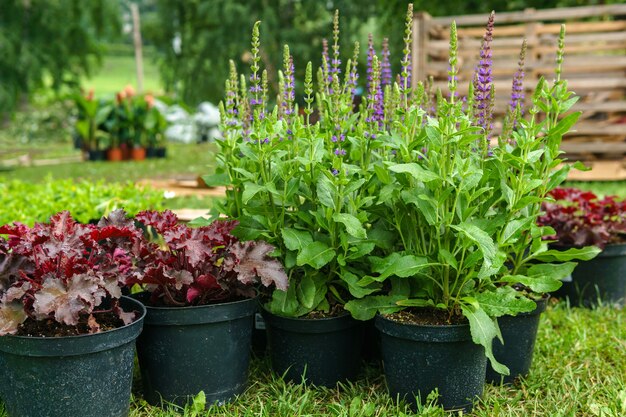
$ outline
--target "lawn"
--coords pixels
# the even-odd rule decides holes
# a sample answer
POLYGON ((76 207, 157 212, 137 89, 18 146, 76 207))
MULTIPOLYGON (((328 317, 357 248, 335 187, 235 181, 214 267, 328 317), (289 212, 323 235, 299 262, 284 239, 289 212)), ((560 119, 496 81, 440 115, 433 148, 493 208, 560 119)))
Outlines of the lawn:
MULTIPOLYGON (((127 85, 131 85, 137 89, 137 81, 135 61, 132 50, 129 50, 121 54, 108 54, 103 57, 102 65, 100 69, 94 73, 91 77, 83 82, 83 86, 86 91, 93 89, 97 96, 108 95, 112 95, 119 91, 127 85)), ((154 60, 154 54, 148 49, 144 50, 143 69, 144 77, 143 84, 144 92, 151 92, 159 95, 163 90, 159 77, 158 68, 154 60)))

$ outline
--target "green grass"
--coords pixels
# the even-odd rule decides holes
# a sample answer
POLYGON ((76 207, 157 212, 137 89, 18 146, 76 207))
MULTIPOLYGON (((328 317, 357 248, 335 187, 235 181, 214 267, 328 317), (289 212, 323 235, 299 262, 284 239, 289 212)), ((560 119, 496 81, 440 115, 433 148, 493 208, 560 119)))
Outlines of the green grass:
POLYGON ((594 310, 568 307, 564 302, 550 306, 542 317, 535 351, 534 362, 529 376, 513 385, 500 386, 487 385, 482 399, 476 405, 472 414, 447 413, 431 403, 414 412, 403 402, 397 403, 387 394, 381 367, 369 364, 358 379, 333 389, 307 387, 301 384, 285 383, 272 372, 267 359, 253 359, 249 387, 242 395, 230 403, 222 406, 213 405, 201 412, 196 409, 202 402, 183 408, 172 407, 163 409, 148 405, 136 391, 131 404, 131 417, 219 416, 226 417, 292 417, 296 416, 361 417, 413 416, 434 417, 454 416, 495 417, 527 417, 531 416, 562 417, 626 417, 626 309, 617 310, 609 307, 601 307, 594 310))
MULTIPOLYGON (((21 167, 0 171, 0 180, 19 179, 23 181, 38 182, 50 175, 53 178, 67 178, 91 180, 103 179, 107 181, 135 181, 145 178, 160 178, 193 177, 211 172, 214 162, 215 148, 214 144, 168 144, 168 157, 164 159, 149 159, 142 161, 104 162, 79 162, 45 166, 21 167)), ((55 145, 32 148, 42 151, 36 158, 45 158, 49 155, 61 156, 73 154, 77 155, 78 151, 72 149, 71 145, 55 145)))
MULTIPOLYGON (((133 55, 104 55, 101 68, 93 74, 91 78, 83 81, 83 88, 88 91, 92 88, 97 96, 108 95, 113 95, 122 89, 127 85, 131 85, 137 90, 137 82, 135 62, 133 55)), ((144 54, 143 67, 144 78, 143 83, 144 92, 151 92, 157 94, 161 94, 163 90, 160 80, 157 66, 151 56, 144 54)))
MULTIPOLYGON (((525 416, 575 417, 579 416, 620 417, 626 416, 626 309, 619 310, 603 307, 594 310, 571 308, 562 303, 551 306, 542 317, 531 375, 514 385, 500 386, 487 385, 483 398, 469 415, 479 417, 520 417, 525 416)), ((319 388, 308 388, 302 385, 285 383, 271 371, 267 360, 257 360, 252 363, 250 386, 244 394, 230 404, 210 407, 205 412, 195 413, 192 407, 165 410, 147 405, 138 394, 134 397, 131 416, 136 417, 212 416, 241 417, 343 416, 347 417, 394 416, 457 416, 461 413, 445 413, 438 407, 430 405, 414 413, 403 403, 397 404, 387 395, 381 368, 371 365, 367 366, 358 380, 335 389, 319 388)))

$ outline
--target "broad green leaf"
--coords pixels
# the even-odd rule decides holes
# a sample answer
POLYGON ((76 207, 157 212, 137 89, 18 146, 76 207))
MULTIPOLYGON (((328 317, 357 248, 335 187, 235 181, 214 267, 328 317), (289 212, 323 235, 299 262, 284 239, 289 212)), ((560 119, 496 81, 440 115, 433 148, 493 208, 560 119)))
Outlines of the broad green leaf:
POLYGON ((362 242, 354 244, 350 247, 349 252, 346 257, 346 259, 355 260, 359 259, 367 255, 372 252, 375 247, 375 243, 367 241, 369 242, 362 242))
POLYGON ((549 131, 547 135, 548 137, 555 136, 560 137, 567 133, 576 122, 582 113, 580 111, 569 114, 562 119, 553 127, 549 131))
POLYGON ((317 196, 321 204, 332 209, 336 209, 335 197, 336 193, 336 188, 329 178, 324 175, 319 175, 319 178, 317 182, 317 196))
POLYGON ((266 306, 271 313, 289 317, 296 317, 298 312, 299 304, 297 300, 295 286, 291 285, 287 291, 278 290, 274 290, 271 301, 266 306))
POLYGON ((377 165, 374 165, 374 170, 376 174, 376 175, 381 183, 386 184, 391 184, 392 180, 392 178, 387 168, 379 164, 375 164, 377 165))
POLYGON ((298 253, 297 260, 297 266, 309 265, 316 269, 319 269, 330 262, 336 255, 335 250, 322 242, 316 241, 306 246, 298 253))
POLYGON ((242 200, 243 204, 247 204, 256 194, 263 190, 265 190, 265 186, 256 184, 254 183, 247 182, 243 191, 242 196, 242 200))
POLYGON ((377 267, 373 266, 373 271, 381 274, 377 277, 372 278, 377 281, 382 281, 393 275, 403 278, 413 276, 425 268, 427 264, 427 259, 423 257, 419 257, 412 255, 400 255, 395 253, 384 259, 385 259, 385 263, 377 267))
POLYGON ((519 219, 511 221, 506 225, 502 234, 501 241, 502 244, 508 244, 516 242, 521 236, 522 232, 529 229, 530 225, 534 219, 529 217, 527 218, 519 219))
POLYGON ((217 173, 210 175, 205 175, 201 177, 203 181, 207 186, 212 187, 223 186, 227 186, 231 184, 231 182, 227 173, 217 173))
POLYGON ((525 275, 505 275, 499 280, 502 282, 506 282, 514 284, 517 283, 524 285, 528 287, 533 291, 539 293, 545 293, 555 291, 562 286, 562 282, 561 281, 550 278, 549 277, 541 276, 530 277, 525 275))
POLYGON ((534 259, 544 262, 564 262, 574 260, 579 260, 586 261, 595 258, 602 250, 596 246, 588 246, 581 248, 572 248, 563 251, 559 250, 548 250, 536 256, 533 256, 534 259))
POLYGON ((345 188, 343 191, 344 195, 348 195, 357 190, 367 181, 363 178, 360 179, 355 181, 351 181, 345 188))
POLYGON ((532 300, 524 296, 510 286, 498 287, 495 291, 486 291, 476 294, 475 297, 481 308, 491 317, 500 317, 504 315, 516 315, 520 313, 533 311, 536 307, 536 303, 532 300))
POLYGON ((484 310, 467 305, 461 305, 462 313, 469 321, 472 339, 475 343, 483 346, 487 357, 490 361, 492 368, 497 372, 504 375, 509 375, 510 371, 507 367, 497 361, 493 353, 492 344, 494 339, 497 337, 502 341, 502 337, 496 321, 488 316, 484 310))
POLYGON ((550 263, 542 263, 534 265, 528 268, 527 274, 531 277, 546 277, 557 280, 561 280, 570 275, 576 267, 577 263, 573 262, 565 262, 563 263, 554 264, 550 263))
POLYGON ((407 299, 403 300, 400 300, 395 303, 398 305, 404 307, 435 307, 433 300, 429 299, 428 300, 422 299, 407 299))
POLYGON ((366 232, 361 223, 356 217, 350 214, 346 213, 335 213, 333 216, 333 220, 338 223, 342 223, 346 228, 347 233, 356 238, 361 239, 366 239, 367 237, 366 232))
POLYGON ((256 220, 250 216, 241 216, 238 224, 233 231, 233 234, 242 240, 255 240, 260 238, 262 234, 267 231, 266 227, 256 220))
POLYGON ((438 180, 439 176, 432 172, 426 170, 416 163, 407 163, 405 164, 398 164, 389 166, 389 170, 393 172, 400 173, 407 173, 417 180, 423 182, 428 182, 438 180))
POLYGON ((424 217, 429 225, 435 224, 437 217, 437 204, 435 200, 431 197, 425 194, 417 194, 414 192, 406 191, 402 191, 401 196, 403 200, 406 204, 413 204, 417 207, 419 211, 424 217))
POLYGON ((367 320, 371 319, 379 312, 386 314, 388 314, 402 310, 404 307, 399 306, 395 303, 405 297, 399 296, 369 296, 361 299, 351 300, 345 304, 345 309, 349 311, 356 320, 367 320))
POLYGON ((347 284, 349 292, 353 297, 358 298, 362 298, 373 293, 381 289, 381 284, 375 282, 368 285, 364 286, 359 285, 360 278, 356 275, 350 272, 345 271, 341 275, 341 279, 347 284))
POLYGON ((479 278, 483 278, 491 275, 497 271, 504 262, 505 258, 501 252, 498 252, 494 243, 490 236, 483 230, 476 225, 465 222, 458 225, 449 226, 459 231, 476 244, 483 256, 484 260, 483 264, 479 273, 479 278))
POLYGON ((294 229, 292 228, 285 228, 281 231, 285 246, 290 250, 295 251, 300 251, 306 246, 312 243, 313 239, 311 235, 308 231, 294 229))
POLYGON ((309 275, 305 275, 301 278, 300 282, 296 287, 296 291, 299 302, 307 309, 311 309, 314 307, 314 303, 316 291, 316 287, 315 282, 309 275))

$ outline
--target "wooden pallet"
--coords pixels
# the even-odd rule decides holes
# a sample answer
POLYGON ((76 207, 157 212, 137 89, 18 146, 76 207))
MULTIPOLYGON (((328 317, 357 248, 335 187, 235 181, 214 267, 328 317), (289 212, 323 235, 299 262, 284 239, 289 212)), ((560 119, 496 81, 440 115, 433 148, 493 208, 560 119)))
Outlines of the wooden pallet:
MULTIPOLYGON (((538 10, 528 9, 520 12, 496 13, 493 44, 493 74, 496 93, 495 115, 502 118, 508 104, 513 76, 516 70, 522 40, 526 38, 528 45, 525 64, 526 105, 540 76, 544 76, 549 80, 553 79, 558 36, 562 22, 566 24, 565 55, 562 77, 568 80, 569 88, 581 98, 572 109, 584 112, 575 130, 564 139, 563 150, 580 158, 602 159, 626 156, 626 4, 606 5, 538 10)), ((478 56, 488 16, 483 14, 452 17, 432 17, 424 12, 415 14, 413 26, 413 83, 433 77, 435 87, 445 91, 447 85, 449 29, 452 20, 456 20, 459 42, 459 94, 466 92, 478 61, 478 56)))

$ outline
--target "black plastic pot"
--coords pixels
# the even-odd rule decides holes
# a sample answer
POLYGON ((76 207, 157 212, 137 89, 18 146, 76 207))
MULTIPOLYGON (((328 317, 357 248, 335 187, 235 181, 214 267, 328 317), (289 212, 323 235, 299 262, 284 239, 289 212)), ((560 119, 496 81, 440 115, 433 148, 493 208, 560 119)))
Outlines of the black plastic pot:
POLYGON ((384 371, 390 395, 411 402, 416 406, 418 400, 424 403, 431 392, 437 388, 439 395, 438 402, 447 410, 463 410, 467 412, 472 409, 474 400, 482 395, 485 382, 486 358, 483 347, 472 342, 469 325, 427 326, 399 323, 377 315, 376 326, 381 331, 382 352, 384 371))
POLYGON ((146 149, 146 158, 156 158, 156 148, 152 146, 148 146, 146 149))
MULTIPOLYGON (((137 343, 137 348, 145 399, 151 404, 159 405, 164 401, 183 406, 202 390, 205 394, 208 404, 227 402, 234 396, 243 392, 247 384, 253 322, 253 316, 257 308, 257 299, 246 300, 212 305, 185 307, 156 307, 146 306, 147 312, 144 329, 137 343)), ((150 295, 144 293, 133 295, 140 300, 146 301, 150 295)))
POLYGON ((562 287, 553 294, 561 298, 568 298, 571 306, 579 306, 592 307, 598 304, 599 300, 605 303, 621 306, 626 305, 626 244, 607 245, 597 257, 588 261, 579 262, 570 279, 564 281, 562 287))
POLYGON ((165 147, 157 147, 155 150, 155 157, 158 158, 165 158, 167 155, 167 148, 165 147))
POLYGON ((89 150, 88 153, 88 160, 91 161, 102 161, 106 160, 106 152, 103 150, 89 150))
POLYGON ((264 310, 263 315, 266 327, 269 351, 272 367, 277 374, 284 376, 285 380, 300 383, 304 379, 309 383, 320 386, 335 387, 337 382, 353 379, 357 376, 361 363, 361 352, 362 326, 348 314, 337 317, 318 319, 287 318, 274 315, 264 310))
POLYGON ((504 344, 495 338, 492 345, 495 358, 501 363, 507 366, 510 371, 510 375, 501 375, 494 370, 488 362, 487 366, 486 381, 492 383, 512 383, 516 378, 527 375, 530 369, 532 362, 534 348, 541 314, 546 310, 548 297, 536 301, 537 305, 536 309, 532 312, 519 314, 516 316, 503 316, 498 319, 498 324, 503 338, 504 344))
POLYGON ((141 317, 130 325, 104 332, 78 336, 44 338, 40 337, 0 336, 0 395, 4 402, 9 417, 66 417, 70 416, 91 417, 128 417, 135 350, 135 341, 142 329, 145 310, 141 304, 129 298, 122 297, 121 304, 124 311, 138 311, 141 317))

